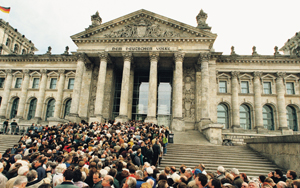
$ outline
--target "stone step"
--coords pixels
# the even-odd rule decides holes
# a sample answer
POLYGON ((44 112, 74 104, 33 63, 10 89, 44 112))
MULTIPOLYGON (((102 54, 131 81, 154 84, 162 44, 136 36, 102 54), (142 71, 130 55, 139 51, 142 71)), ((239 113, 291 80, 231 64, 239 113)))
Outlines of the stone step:
POLYGON ((9 148, 11 148, 14 146, 12 145, 18 144, 18 140, 19 141, 21 136, 19 135, 0 135, 0 153, 4 154, 3 153, 9 148))

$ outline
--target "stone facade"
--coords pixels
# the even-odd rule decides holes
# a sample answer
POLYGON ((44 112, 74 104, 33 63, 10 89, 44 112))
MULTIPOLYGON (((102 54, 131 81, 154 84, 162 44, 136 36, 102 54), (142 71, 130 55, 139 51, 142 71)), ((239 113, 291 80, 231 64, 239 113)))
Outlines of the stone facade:
MULTIPOLYGON (((212 127, 220 132, 220 125, 224 126, 223 132, 253 132, 280 131, 285 134, 292 134, 291 129, 298 132, 299 126, 300 89, 299 84, 300 71, 299 66, 300 61, 289 41, 282 49, 288 55, 280 55, 276 46, 274 55, 265 56, 258 53, 253 46, 253 55, 245 56, 236 54, 233 46, 231 55, 224 55, 213 50, 213 44, 217 36, 211 32, 211 28, 206 22, 207 14, 201 10, 197 17, 197 27, 191 26, 142 9, 103 24, 99 12, 92 16, 92 24, 84 31, 70 37, 78 47, 76 52, 69 54, 68 49, 61 55, 52 55, 50 46, 45 55, 35 55, 31 53, 12 55, 13 51, 2 51, 0 58, 0 93, 1 99, 0 118, 17 118, 20 123, 27 124, 34 122, 48 122, 80 121, 98 121, 102 122, 112 119, 123 122, 132 119, 141 119, 145 121, 171 126, 175 130, 196 129, 206 131, 208 136, 215 139, 214 130, 208 130, 212 127), (160 85, 166 87, 161 90, 160 85)), ((29 49, 31 42, 25 43, 24 48, 29 49)), ((32 44, 31 49, 36 50, 32 44)))

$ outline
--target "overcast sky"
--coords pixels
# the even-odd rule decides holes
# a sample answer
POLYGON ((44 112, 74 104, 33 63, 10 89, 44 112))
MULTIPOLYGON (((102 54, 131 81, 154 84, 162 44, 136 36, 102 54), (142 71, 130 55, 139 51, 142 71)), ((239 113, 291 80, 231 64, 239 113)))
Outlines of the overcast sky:
POLYGON ((235 46, 236 53, 242 55, 251 55, 253 46, 255 45, 258 53, 264 55, 273 55, 275 46, 282 47, 286 41, 300 31, 300 21, 299 0, 253 0, 249 1, 243 0, 179 0, 150 0, 146 1, 138 0, 34 0, 0 0, 0 6, 11 7, 10 14, 0 13, 0 17, 7 21, 15 28, 33 42, 39 50, 36 54, 41 54, 46 53, 48 46, 52 46, 52 54, 60 54, 64 52, 65 46, 69 46, 71 51, 76 51, 77 47, 70 38, 70 36, 81 32, 91 24, 90 16, 99 11, 103 23, 125 15, 138 10, 143 9, 168 17, 192 26, 197 26, 196 17, 202 8, 208 15, 207 23, 212 27, 212 32, 218 35, 214 45, 215 51, 225 54, 230 54, 230 50, 231 46, 235 46))

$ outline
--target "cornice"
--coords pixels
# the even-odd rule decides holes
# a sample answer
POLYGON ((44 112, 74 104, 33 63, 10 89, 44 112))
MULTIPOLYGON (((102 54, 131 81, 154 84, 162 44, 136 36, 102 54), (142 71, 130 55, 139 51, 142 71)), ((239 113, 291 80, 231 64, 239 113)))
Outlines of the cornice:
POLYGON ((50 55, 52 56, 46 55, 0 55, 0 62, 70 62, 74 61, 75 62, 77 61, 77 57, 74 55, 50 55))
POLYGON ((91 37, 96 34, 110 29, 116 27, 114 26, 124 25, 136 19, 145 18, 162 23, 163 24, 169 25, 169 26, 195 35, 195 37, 206 37, 216 39, 217 35, 212 33, 183 23, 154 13, 143 9, 142 9, 126 15, 113 20, 102 24, 98 26, 86 29, 85 31, 79 33, 72 36, 71 37, 74 42, 79 38, 86 38, 91 37))
POLYGON ((273 63, 280 64, 300 64, 300 58, 299 58, 292 56, 292 57, 288 55, 275 56, 273 55, 268 56, 266 55, 261 55, 254 57, 252 55, 248 56, 240 56, 222 55, 212 54, 213 57, 216 58, 216 62, 219 63, 241 63, 245 64, 249 63, 254 64, 275 64, 273 63))

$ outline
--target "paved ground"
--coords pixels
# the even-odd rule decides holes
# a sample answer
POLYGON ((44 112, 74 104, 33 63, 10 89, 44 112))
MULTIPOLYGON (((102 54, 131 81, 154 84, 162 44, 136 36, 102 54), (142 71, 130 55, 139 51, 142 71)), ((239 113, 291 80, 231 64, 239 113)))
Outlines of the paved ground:
POLYGON ((193 130, 187 130, 183 132, 177 132, 173 131, 174 135, 174 144, 178 144, 195 145, 214 145, 212 144, 206 140, 206 139, 199 131, 193 130))

